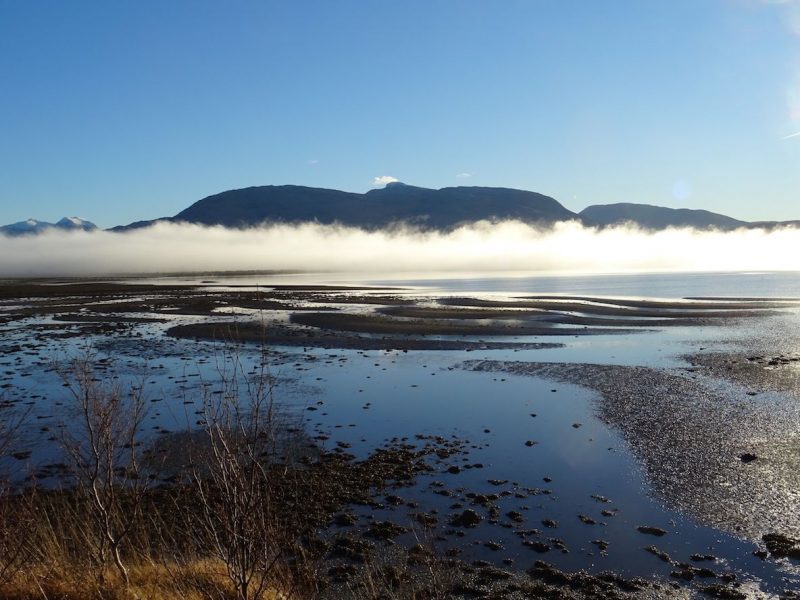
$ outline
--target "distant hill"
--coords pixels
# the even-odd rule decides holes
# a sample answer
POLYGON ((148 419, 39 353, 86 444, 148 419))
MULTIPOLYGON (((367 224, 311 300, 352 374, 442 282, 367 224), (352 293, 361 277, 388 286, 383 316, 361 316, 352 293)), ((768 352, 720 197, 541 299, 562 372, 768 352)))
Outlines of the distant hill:
POLYGON ((55 223, 53 223, 31 219, 3 226, 0 227, 0 233, 9 236, 29 235, 38 234, 50 230, 60 230, 73 231, 77 230, 90 231, 96 230, 97 226, 89 221, 76 217, 65 217, 55 223))
MULTIPOLYGON (((241 228, 267 223, 296 223, 305 222, 334 223, 371 229, 384 228, 401 222, 429 229, 448 230, 461 224, 484 220, 518 220, 526 223, 547 225, 560 221, 578 219, 577 215, 552 198, 538 193, 506 188, 472 187, 456 187, 433 189, 411 186, 397 182, 363 194, 293 185, 252 187, 224 192, 204 198, 174 216, 159 221, 183 222, 241 228)), ((147 226, 154 221, 142 221, 114 230, 122 230, 147 226)))
POLYGON ((698 229, 706 229, 733 230, 739 228, 752 226, 751 224, 723 215, 703 210, 666 208, 644 204, 619 203, 615 204, 589 206, 578 214, 585 224, 592 226, 604 227, 629 223, 635 224, 644 229, 659 230, 671 227, 692 227, 698 229))

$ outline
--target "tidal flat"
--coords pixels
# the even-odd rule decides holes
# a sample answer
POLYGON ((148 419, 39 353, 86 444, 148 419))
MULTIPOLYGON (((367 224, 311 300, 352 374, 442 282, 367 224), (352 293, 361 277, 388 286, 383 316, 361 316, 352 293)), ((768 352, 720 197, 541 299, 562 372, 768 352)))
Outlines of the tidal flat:
POLYGON ((191 431, 204 389, 213 388, 234 352, 245 373, 268 368, 276 401, 301 425, 303 440, 317 458, 324 456, 341 484, 328 503, 298 503, 297 511, 313 528, 325 561, 326 594, 333 598, 357 579, 366 554, 413 565, 422 549, 451 562, 451 595, 511 597, 558 591, 565 597, 656 597, 791 598, 800 588, 800 282, 798 274, 711 274, 552 278, 408 280, 325 276, 182 277, 112 281, 7 281, 0 284, 0 399, 5 415, 25 413, 23 433, 0 465, 21 486, 32 480, 56 487, 65 477, 57 434, 73 420, 57 366, 72 356, 91 353, 99 376, 140 387, 148 401, 147 430, 151 441, 164 448, 191 431))

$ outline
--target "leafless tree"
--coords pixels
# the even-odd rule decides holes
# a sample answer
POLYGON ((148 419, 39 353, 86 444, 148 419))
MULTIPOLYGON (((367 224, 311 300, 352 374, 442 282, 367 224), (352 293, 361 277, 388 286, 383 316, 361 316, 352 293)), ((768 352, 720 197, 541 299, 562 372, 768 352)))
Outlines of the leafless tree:
POLYGON ((199 500, 199 517, 194 524, 194 535, 201 547, 202 552, 220 559, 226 566, 228 576, 235 587, 240 600, 257 600, 264 597, 270 587, 280 586, 286 594, 288 586, 278 580, 284 571, 287 547, 291 544, 279 519, 273 490, 277 477, 287 476, 287 469, 279 467, 281 451, 271 377, 265 367, 266 361, 262 356, 261 365, 255 372, 246 373, 238 354, 227 349, 219 371, 220 378, 219 389, 211 390, 205 387, 200 423, 202 442, 193 449, 191 478, 199 500))
POLYGON ((84 501, 91 517, 95 544, 88 549, 101 570, 111 561, 126 584, 129 585, 129 575, 123 559, 123 548, 139 518, 143 501, 151 482, 142 466, 140 447, 146 410, 141 385, 123 386, 119 383, 103 382, 94 375, 92 356, 86 355, 70 361, 68 369, 59 369, 68 389, 76 411, 75 419, 63 426, 63 445, 74 472, 75 493, 84 501))

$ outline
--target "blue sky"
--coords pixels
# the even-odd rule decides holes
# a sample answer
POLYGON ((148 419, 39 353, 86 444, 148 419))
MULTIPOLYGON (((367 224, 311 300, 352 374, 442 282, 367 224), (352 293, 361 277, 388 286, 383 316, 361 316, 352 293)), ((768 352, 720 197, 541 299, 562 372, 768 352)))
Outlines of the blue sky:
POLYGON ((693 0, 596 2, 592 0, 342 0, 113 2, 0 0, 0 224, 31 217, 54 220, 68 214, 86 217, 104 226, 174 214, 205 195, 242 186, 291 183, 366 192, 381 175, 424 186, 479 185, 518 187, 550 194, 574 211, 594 203, 633 202, 707 209, 750 220, 800 218, 800 137, 784 139, 800 130, 800 5, 792 0, 693 0))

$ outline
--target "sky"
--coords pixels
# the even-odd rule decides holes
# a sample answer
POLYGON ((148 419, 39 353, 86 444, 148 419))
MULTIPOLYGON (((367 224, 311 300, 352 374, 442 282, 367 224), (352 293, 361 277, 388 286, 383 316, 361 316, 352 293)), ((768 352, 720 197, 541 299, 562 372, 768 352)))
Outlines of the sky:
POLYGON ((298 184, 363 192, 392 179, 427 187, 466 185, 517 187, 551 195, 573 211, 595 203, 632 202, 711 210, 747 220, 800 219, 800 134, 800 85, 800 2, 793 0, 614 0, 410 0, 108 1, 0 0, 0 224, 32 218, 54 221, 66 215, 84 217, 104 227, 172 215, 208 194, 254 185, 298 184))

